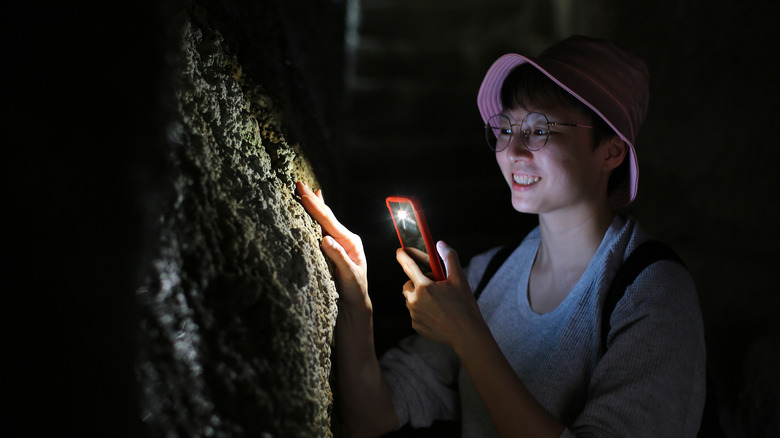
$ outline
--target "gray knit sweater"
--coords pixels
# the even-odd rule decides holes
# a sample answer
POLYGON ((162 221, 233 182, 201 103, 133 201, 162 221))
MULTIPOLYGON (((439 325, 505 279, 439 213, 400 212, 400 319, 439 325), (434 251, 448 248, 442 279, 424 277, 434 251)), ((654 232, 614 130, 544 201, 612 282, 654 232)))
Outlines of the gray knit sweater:
MULTIPOLYGON (((540 242, 539 228, 530 233, 489 282, 479 300, 480 309, 502 351, 526 387, 546 409, 567 426, 561 437, 583 436, 617 437, 694 437, 698 430, 705 397, 705 352, 702 321, 693 280, 683 266, 671 261, 659 261, 642 272, 617 305, 612 315, 606 353, 600 356, 600 327, 602 302, 617 269, 633 249, 648 238, 634 219, 616 216, 584 274, 572 291, 554 311, 539 315, 529 306, 527 288, 531 267, 540 242)), ((452 351, 416 334, 382 356, 381 363, 392 391, 394 405, 402 425, 408 423, 415 427, 427 426, 437 419, 461 419, 464 437, 485 437, 498 435, 471 381, 452 351)), ((496 248, 473 258, 466 270, 472 289, 477 284, 496 248)))

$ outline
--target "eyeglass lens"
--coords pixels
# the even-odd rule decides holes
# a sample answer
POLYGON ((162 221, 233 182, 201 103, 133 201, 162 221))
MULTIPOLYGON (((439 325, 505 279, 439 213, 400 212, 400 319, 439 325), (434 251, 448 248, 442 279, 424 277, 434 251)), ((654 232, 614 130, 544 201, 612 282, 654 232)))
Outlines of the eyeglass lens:
POLYGON ((541 149, 547 142, 549 131, 549 122, 547 118, 543 113, 533 112, 527 115, 519 125, 513 123, 509 117, 503 114, 497 114, 491 117, 486 125, 486 137, 488 145, 492 151, 500 152, 505 149, 509 144, 513 135, 519 135, 524 145, 528 150, 537 151, 541 149))

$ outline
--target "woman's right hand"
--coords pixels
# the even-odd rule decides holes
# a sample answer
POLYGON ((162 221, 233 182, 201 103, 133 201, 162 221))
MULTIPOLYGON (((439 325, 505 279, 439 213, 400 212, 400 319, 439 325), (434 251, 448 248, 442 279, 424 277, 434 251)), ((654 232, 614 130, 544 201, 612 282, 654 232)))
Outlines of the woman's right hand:
POLYGON ((314 192, 303 182, 296 182, 296 191, 301 197, 301 203, 308 213, 322 226, 324 237, 322 243, 322 249, 334 264, 336 281, 339 294, 339 305, 344 306, 357 310, 361 308, 371 310, 371 304, 368 294, 366 260, 361 238, 350 231, 339 222, 331 210, 324 202, 321 190, 314 192))

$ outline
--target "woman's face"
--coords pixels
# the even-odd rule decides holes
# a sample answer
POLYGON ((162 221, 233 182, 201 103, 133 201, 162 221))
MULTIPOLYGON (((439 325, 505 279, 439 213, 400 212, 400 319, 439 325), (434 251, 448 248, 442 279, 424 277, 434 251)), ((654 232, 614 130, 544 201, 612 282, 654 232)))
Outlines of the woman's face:
MULTIPOLYGON (((526 149, 519 135, 513 135, 507 148, 496 153, 497 162, 510 188, 513 207, 519 212, 541 214, 557 212, 573 212, 575 208, 586 207, 595 202, 602 202, 606 197, 606 183, 610 173, 604 171, 602 152, 604 145, 594 149, 592 129, 576 127, 551 125, 547 142, 541 150, 533 152, 526 149)), ((562 107, 520 109, 519 108, 503 111, 518 125, 529 112, 540 112, 546 115, 550 122, 591 125, 590 121, 581 112, 574 109, 562 107)))

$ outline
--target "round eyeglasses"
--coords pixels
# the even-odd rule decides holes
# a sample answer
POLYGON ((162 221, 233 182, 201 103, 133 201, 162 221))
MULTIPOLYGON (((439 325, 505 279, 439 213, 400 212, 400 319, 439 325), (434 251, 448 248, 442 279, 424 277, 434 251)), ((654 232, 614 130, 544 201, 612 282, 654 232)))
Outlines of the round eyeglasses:
POLYGON ((485 127, 486 138, 489 148, 496 152, 503 151, 510 143, 513 135, 518 135, 521 139, 524 146, 530 151, 539 151, 545 146, 549 138, 549 131, 551 126, 566 126, 592 129, 594 127, 587 125, 556 122, 550 122, 544 113, 532 112, 525 116, 520 124, 515 123, 505 114, 496 114, 489 118, 485 127))

